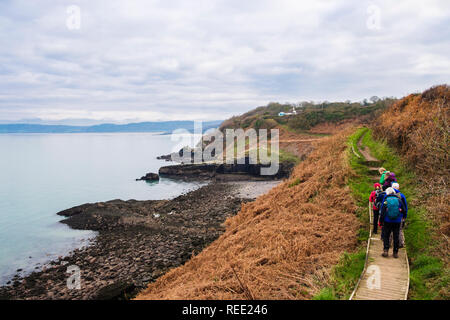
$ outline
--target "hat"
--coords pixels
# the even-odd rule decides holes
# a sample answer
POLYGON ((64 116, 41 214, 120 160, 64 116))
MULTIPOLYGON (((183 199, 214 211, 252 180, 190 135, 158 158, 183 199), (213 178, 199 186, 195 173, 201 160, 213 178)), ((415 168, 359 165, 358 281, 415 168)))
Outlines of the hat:
POLYGON ((394 183, 392 183, 392 188, 395 189, 399 190, 400 188, 398 183, 396 182, 394 183))
POLYGON ((381 184, 379 183, 375 183, 374 186, 375 190, 377 188, 381 188, 381 184))
POLYGON ((390 187, 386 189, 386 195, 388 195, 395 194, 395 190, 391 187, 390 187))

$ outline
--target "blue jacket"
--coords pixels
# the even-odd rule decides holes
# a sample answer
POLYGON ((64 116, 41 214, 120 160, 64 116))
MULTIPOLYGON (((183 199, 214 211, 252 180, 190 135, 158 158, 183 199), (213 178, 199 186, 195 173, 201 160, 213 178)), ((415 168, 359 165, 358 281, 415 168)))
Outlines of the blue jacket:
POLYGON ((405 206, 403 202, 403 198, 400 202, 399 200, 399 209, 401 209, 401 211, 402 215, 398 218, 394 220, 389 219, 386 214, 386 206, 384 206, 384 202, 387 197, 390 196, 395 196, 393 195, 385 195, 381 203, 381 209, 380 207, 381 216, 384 222, 397 223, 401 223, 402 219, 403 218, 401 217, 406 218, 406 211, 405 206))

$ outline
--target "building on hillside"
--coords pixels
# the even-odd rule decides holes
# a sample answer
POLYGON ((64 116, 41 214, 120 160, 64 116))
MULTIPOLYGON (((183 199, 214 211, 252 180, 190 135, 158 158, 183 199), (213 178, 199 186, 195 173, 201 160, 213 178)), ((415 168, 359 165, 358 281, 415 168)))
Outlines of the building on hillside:
POLYGON ((297 114, 297 110, 296 112, 294 105, 292 108, 292 112, 279 112, 278 116, 282 117, 281 116, 295 115, 297 114))

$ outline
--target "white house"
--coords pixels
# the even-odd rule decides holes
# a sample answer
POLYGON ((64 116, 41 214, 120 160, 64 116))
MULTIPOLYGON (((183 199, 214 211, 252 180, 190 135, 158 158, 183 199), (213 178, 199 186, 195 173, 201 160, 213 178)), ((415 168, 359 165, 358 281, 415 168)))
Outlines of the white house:
POLYGON ((296 115, 297 113, 294 106, 293 108, 292 106, 292 112, 288 113, 290 112, 279 112, 278 116, 283 116, 292 115, 296 115))

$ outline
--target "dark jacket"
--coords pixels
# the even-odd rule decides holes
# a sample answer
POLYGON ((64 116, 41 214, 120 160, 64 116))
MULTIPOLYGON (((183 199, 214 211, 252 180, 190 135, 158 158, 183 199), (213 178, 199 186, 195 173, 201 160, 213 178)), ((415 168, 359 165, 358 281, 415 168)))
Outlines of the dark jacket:
POLYGON ((380 208, 381 210, 381 204, 383 200, 386 195, 386 192, 384 191, 380 193, 379 193, 376 199, 375 204, 379 210, 380 208))

